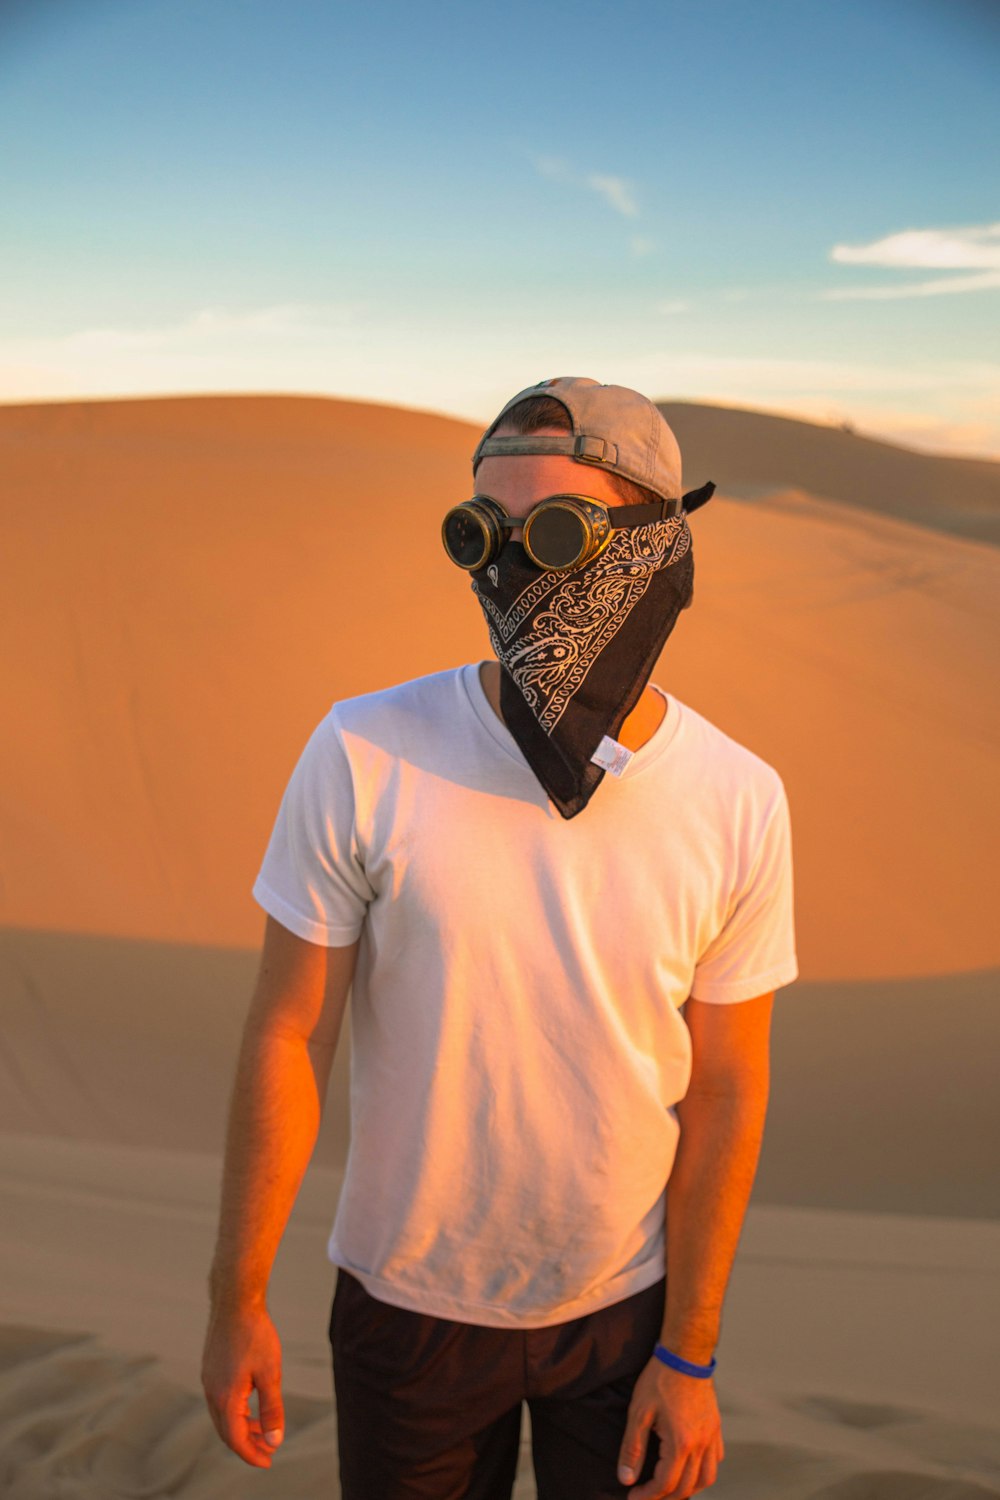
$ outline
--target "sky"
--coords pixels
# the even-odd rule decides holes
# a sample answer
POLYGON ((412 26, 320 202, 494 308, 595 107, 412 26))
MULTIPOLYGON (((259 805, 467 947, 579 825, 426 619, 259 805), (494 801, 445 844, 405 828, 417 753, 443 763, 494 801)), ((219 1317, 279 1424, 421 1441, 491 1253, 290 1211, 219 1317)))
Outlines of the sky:
POLYGON ((0 13, 0 402, 222 391, 280 391, 364 398, 488 421, 510 395, 542 378, 569 373, 633 386, 654 398, 703 400, 838 422, 918 448, 1000 458, 1000 2, 977 0, 424 0, 2 0, 0 13))

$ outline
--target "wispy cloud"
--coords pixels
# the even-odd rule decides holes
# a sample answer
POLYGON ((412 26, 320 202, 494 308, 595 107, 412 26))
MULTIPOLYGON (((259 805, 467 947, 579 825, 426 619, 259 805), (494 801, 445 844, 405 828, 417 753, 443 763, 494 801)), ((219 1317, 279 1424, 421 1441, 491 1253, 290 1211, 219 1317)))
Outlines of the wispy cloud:
POLYGON ((332 350, 356 337, 362 306, 283 304, 240 310, 217 306, 198 309, 170 323, 126 326, 95 326, 53 335, 0 340, 0 399, 45 399, 53 397, 142 393, 158 390, 241 389, 252 383, 281 385, 279 372, 296 366, 315 375, 332 350), (272 381, 260 381, 260 372, 272 372, 272 381))
POLYGON ((852 395, 862 392, 901 398, 911 394, 937 394, 945 381, 950 391, 976 396, 985 391, 1000 392, 1000 364, 983 361, 868 362, 839 359, 725 355, 688 352, 643 355, 632 360, 645 382, 636 388, 664 393, 685 388, 708 397, 729 392, 724 399, 747 399, 752 406, 754 393, 771 403, 787 394, 827 398, 833 393, 852 395))
POLYGON ((181 348, 194 349, 232 340, 295 339, 323 336, 334 326, 341 326, 354 317, 358 309, 345 306, 316 306, 288 303, 240 311, 219 307, 202 308, 173 323, 140 327, 97 327, 76 331, 53 342, 68 350, 144 351, 181 348))
POLYGON ((692 304, 686 299, 666 299, 656 303, 655 310, 662 315, 674 315, 683 313, 689 310, 692 304))
POLYGON ((836 244, 830 252, 830 259, 839 264, 872 266, 888 269, 960 271, 958 276, 940 276, 903 283, 827 289, 821 294, 824 300, 878 300, 960 294, 1000 287, 1000 223, 952 229, 908 229, 862 245, 836 244))
POLYGON ((632 186, 624 179, 620 177, 600 174, 589 174, 585 180, 587 186, 600 195, 618 212, 624 216, 633 218, 638 216, 639 210, 633 194, 632 186))
POLYGON ((942 278, 893 286, 870 286, 851 288, 827 289, 821 295, 824 300, 886 300, 957 294, 981 291, 1000 287, 1000 270, 969 275, 942 278))
POLYGON ((616 212, 627 218, 637 218, 640 212, 633 184, 621 176, 596 172, 578 173, 564 158, 550 155, 537 155, 532 157, 536 171, 542 176, 588 190, 598 195, 616 212))
POLYGON ((653 253, 656 247, 653 240, 645 236, 636 235, 630 241, 630 249, 634 257, 639 258, 643 258, 653 253))

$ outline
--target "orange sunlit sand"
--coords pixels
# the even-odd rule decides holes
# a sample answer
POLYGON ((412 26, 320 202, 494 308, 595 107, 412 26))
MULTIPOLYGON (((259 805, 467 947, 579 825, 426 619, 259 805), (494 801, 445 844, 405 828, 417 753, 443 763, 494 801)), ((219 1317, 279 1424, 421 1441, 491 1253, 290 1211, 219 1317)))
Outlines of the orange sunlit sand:
MULTIPOLYGON (((263 920, 249 893, 284 783, 308 734, 333 700, 488 654, 481 614, 438 542, 443 509, 469 494, 473 425, 424 413, 323 398, 232 396, 0 407, 7 562, 3 618, 6 719, 0 812, 4 1037, 0 1063, 0 1174, 8 1207, 0 1234, 0 1481, 14 1495, 98 1496, 167 1493, 188 1499, 336 1492, 326 1322, 334 1276, 324 1254, 346 1136, 346 1046, 340 1050, 324 1132, 275 1269, 272 1310, 285 1344, 289 1436, 270 1473, 249 1473, 213 1434, 197 1385, 225 1111, 263 920)), ((792 804, 801 980, 776 1001, 773 1109, 758 1186, 727 1303, 718 1379, 729 1456, 713 1494, 753 1499, 830 1495, 893 1500, 997 1494, 1000 1445, 994 1414, 1000 1196, 994 1155, 999 931, 991 889, 997 843, 995 662, 1000 593, 1000 465, 911 454, 834 428, 678 403, 667 409, 685 452, 687 486, 715 478, 720 493, 694 518, 696 601, 672 637, 653 678, 779 768, 792 804)))

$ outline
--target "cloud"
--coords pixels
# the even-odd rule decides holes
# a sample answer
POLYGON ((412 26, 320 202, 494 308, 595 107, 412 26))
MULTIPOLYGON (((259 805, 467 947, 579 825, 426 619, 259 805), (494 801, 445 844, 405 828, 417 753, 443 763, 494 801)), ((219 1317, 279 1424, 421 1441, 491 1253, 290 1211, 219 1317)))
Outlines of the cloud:
POLYGON ((682 299, 668 299, 656 303, 655 310, 662 315, 675 315, 688 311, 692 305, 689 301, 682 299))
POLYGON ((641 258, 652 254, 656 247, 654 241, 646 236, 632 236, 630 243, 630 248, 634 257, 641 258))
POLYGON ((330 350, 344 344, 346 334, 356 341, 361 306, 286 303, 242 310, 214 307, 200 308, 174 322, 147 326, 91 327, 55 335, 0 340, 0 401, 149 393, 156 390, 238 389, 261 384, 258 372, 272 372, 275 383, 280 384, 279 370, 308 369, 314 378, 330 350))
POLYGON ((608 203, 619 213, 627 217, 637 217, 639 212, 631 186, 625 179, 619 177, 599 174, 589 174, 585 180, 587 186, 605 198, 608 203))
POLYGON ((838 264, 873 266, 889 269, 956 270, 965 274, 897 284, 827 289, 821 295, 824 300, 880 300, 958 294, 992 289, 1000 286, 1000 223, 952 229, 908 229, 862 245, 836 244, 829 257, 838 264))
POLYGON ((983 391, 1000 392, 1000 365, 984 361, 928 360, 924 362, 878 363, 840 359, 718 355, 692 352, 640 355, 632 363, 641 370, 644 383, 638 389, 689 389, 707 397, 728 392, 725 399, 746 399, 752 406, 754 394, 769 401, 794 393, 804 398, 814 396, 827 400, 832 393, 855 395, 864 392, 897 398, 912 394, 938 394, 944 381, 952 392, 975 396, 983 391))
POLYGON ((307 338, 326 334, 332 325, 341 325, 357 312, 356 308, 287 303, 242 312, 214 306, 200 309, 175 323, 134 328, 95 328, 80 330, 52 341, 67 350, 142 351, 184 348, 192 350, 230 340, 307 338))
POLYGON ((821 293, 822 300, 883 300, 957 294, 980 291, 1000 287, 1000 270, 964 276, 937 278, 932 280, 893 286, 871 286, 848 288, 828 289, 821 293))
POLYGON ((618 213, 627 218, 637 218, 640 211, 635 197, 633 185, 621 176, 593 172, 584 174, 576 173, 564 158, 550 155, 533 155, 531 159, 536 170, 543 177, 585 189, 597 194, 618 213))
POLYGON ((927 269, 1000 269, 1000 223, 953 230, 907 230, 862 246, 836 245, 831 252, 831 259, 841 263, 927 269))

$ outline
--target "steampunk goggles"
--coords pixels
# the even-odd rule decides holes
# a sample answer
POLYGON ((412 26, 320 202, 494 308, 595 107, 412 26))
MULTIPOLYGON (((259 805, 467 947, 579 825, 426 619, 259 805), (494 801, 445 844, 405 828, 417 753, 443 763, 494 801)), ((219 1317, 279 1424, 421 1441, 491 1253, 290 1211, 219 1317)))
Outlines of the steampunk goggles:
POLYGON ((556 494, 541 501, 524 517, 510 517, 497 499, 481 494, 447 511, 442 524, 442 542, 452 563, 472 572, 492 562, 506 541, 506 532, 523 527, 523 546, 534 564, 547 571, 563 572, 578 568, 598 556, 610 542, 612 532, 621 528, 648 525, 704 503, 715 489, 713 483, 677 499, 627 506, 607 506, 589 497, 573 494, 556 494))

